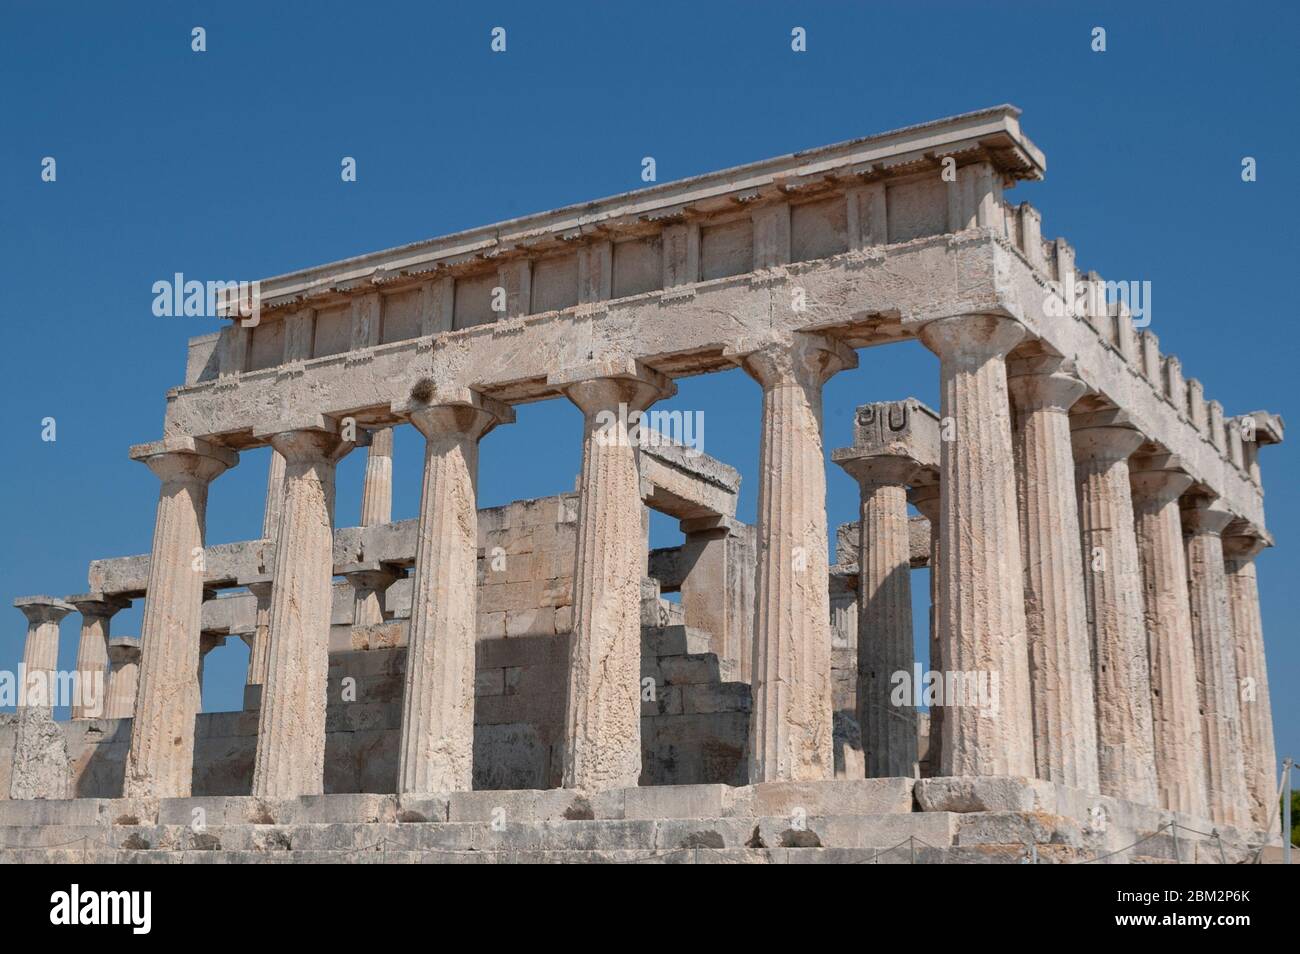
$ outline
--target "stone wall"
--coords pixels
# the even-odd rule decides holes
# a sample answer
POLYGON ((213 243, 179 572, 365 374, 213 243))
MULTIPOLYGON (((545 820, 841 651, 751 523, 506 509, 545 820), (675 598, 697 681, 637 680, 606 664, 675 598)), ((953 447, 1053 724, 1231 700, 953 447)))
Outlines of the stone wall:
MULTIPOLYGON (((681 626, 644 629, 642 676, 654 679, 655 699, 642 704, 643 785, 701 783, 744 784, 749 712, 749 686, 731 680, 731 670, 710 653, 705 635, 681 626)), ((474 785, 476 789, 545 789, 559 786, 569 642, 567 635, 482 638, 478 645, 475 724, 474 785)), ((328 689, 325 785, 326 793, 387 793, 395 791, 406 651, 399 647, 331 652, 328 689)), ((250 793, 256 744, 260 687, 248 687, 245 710, 198 715, 192 792, 196 795, 245 795, 250 793)), ((119 797, 130 734, 130 719, 55 722, 67 737, 73 791, 77 797, 119 797)), ((0 713, 0 792, 8 796, 19 716, 0 713)))

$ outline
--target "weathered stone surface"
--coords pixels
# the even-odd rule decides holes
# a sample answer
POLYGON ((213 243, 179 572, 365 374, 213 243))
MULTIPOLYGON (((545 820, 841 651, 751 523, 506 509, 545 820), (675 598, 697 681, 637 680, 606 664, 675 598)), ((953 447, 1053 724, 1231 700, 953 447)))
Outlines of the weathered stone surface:
POLYGON ((1009 404, 1004 356, 1024 337, 1024 327, 999 316, 974 314, 938 319, 920 329, 921 341, 939 356, 941 369, 942 419, 951 422, 952 435, 941 442, 940 561, 938 615, 942 659, 945 673, 958 672, 989 685, 998 680, 997 705, 990 694, 981 705, 953 705, 944 710, 939 772, 946 775, 1011 775, 1032 773, 1034 760, 1027 643, 1009 404))
POLYGON ((1209 815, 1204 764, 1204 747, 1187 583, 1187 568, 1178 499, 1191 483, 1190 477, 1168 466, 1173 463, 1164 458, 1137 457, 1130 478, 1142 576, 1146 628, 1151 668, 1153 735, 1160 806, 1201 818, 1209 815))
POLYGON ((160 443, 132 448, 132 458, 143 461, 161 479, 141 634, 141 650, 135 706, 124 791, 129 796, 175 797, 189 795, 193 761, 194 719, 199 709, 198 667, 200 623, 204 576, 203 553, 208 485, 238 459, 231 451, 190 439, 168 439, 160 443))
POLYGON ((1017 483, 1031 682, 1035 761, 1038 777, 1086 790, 1099 791, 1095 698, 1082 565, 1079 546, 1079 520, 1068 410, 1085 392, 1070 363, 1055 356, 1030 353, 1010 362, 1008 384, 1014 407, 1014 443, 1019 476, 1017 483))
POLYGON ((426 438, 424 470, 404 699, 401 763, 399 767, 398 792, 409 793, 468 790, 472 786, 473 762, 476 608, 477 480, 478 442, 493 426, 514 420, 511 409, 483 397, 468 403, 423 406, 410 410, 410 419, 426 438))
POLYGON ((1217 823, 1246 827, 1252 822, 1242 740, 1242 725, 1235 643, 1230 612, 1221 535, 1233 518, 1203 494, 1183 497, 1182 514, 1186 546, 1192 641, 1195 648, 1210 816, 1217 823))
POLYGON ((1129 475, 1128 458, 1143 441, 1143 434, 1115 422, 1113 413, 1076 414, 1072 422, 1078 493, 1084 576, 1094 652, 1093 665, 1096 682, 1097 727, 1100 792, 1152 805, 1158 803, 1151 707, 1151 679, 1129 475))
POLYGON ((739 362, 763 389, 758 532, 759 553, 752 677, 754 692, 750 779, 756 781, 819 779, 833 776, 828 574, 824 455, 821 421, 821 387, 836 371, 856 366, 856 354, 828 338, 806 337, 794 341, 758 342, 738 348, 739 362))
POLYGON ((1262 629, 1255 558, 1270 542, 1240 525, 1230 525, 1223 537, 1225 571, 1239 685, 1243 757, 1253 825, 1260 830, 1271 831, 1279 820, 1275 774, 1277 760, 1274 739, 1268 676, 1262 629))
POLYGON ((352 446, 327 430, 282 430, 271 437, 274 447, 286 460, 284 504, 277 538, 269 623, 270 641, 261 708, 252 793, 266 798, 317 794, 323 791, 325 737, 326 677, 328 665, 328 632, 331 609, 335 464, 352 446))
POLYGON ((16 718, 16 743, 14 747, 8 797, 12 799, 67 799, 70 795, 68 754, 65 736, 53 719, 51 710, 44 706, 27 706, 18 712, 16 718))

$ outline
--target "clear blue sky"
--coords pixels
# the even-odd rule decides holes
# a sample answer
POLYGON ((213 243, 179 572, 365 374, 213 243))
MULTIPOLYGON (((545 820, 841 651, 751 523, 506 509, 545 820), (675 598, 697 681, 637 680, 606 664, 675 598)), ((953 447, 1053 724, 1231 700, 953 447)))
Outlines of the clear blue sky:
MULTIPOLYGON (((5 282, 5 343, 0 353, 6 464, 0 470, 0 572, 6 602, 22 594, 84 592, 88 560, 149 550, 158 481, 125 451, 160 436, 165 389, 182 381, 187 338, 216 330, 216 320, 152 317, 150 285, 179 271, 203 279, 257 278, 638 187, 642 156, 655 156, 660 182, 1004 102, 1022 107, 1024 130, 1048 155, 1048 180, 1011 191, 1042 209, 1046 236, 1066 235, 1086 270, 1153 283, 1153 332, 1232 414, 1264 408, 1297 420, 1294 262, 1298 245, 1296 4, 1102 3, 656 3, 573 3, 299 3, 6 3, 0 33, 0 260, 5 282), (507 28, 507 53, 488 51, 493 26, 507 28), (358 182, 340 182, 341 157, 357 158, 358 182), (208 52, 190 52, 190 29, 206 27, 208 52), (1240 181, 1241 158, 1257 157, 1258 182, 1240 181), (790 51, 792 27, 807 28, 808 52, 790 51), (57 158, 57 182, 40 182, 42 157, 57 158), (1089 49, 1093 26, 1107 29, 1107 52, 1089 49), (57 442, 41 442, 41 420, 57 418, 57 442)), ((1297 437, 1262 453, 1270 526, 1280 545, 1259 559, 1279 753, 1300 754, 1300 650, 1294 637, 1300 561, 1297 437)), ((485 441, 479 478, 483 506, 570 489, 579 465, 577 411, 558 401, 528 406, 485 441)), ((741 517, 754 519, 759 397, 757 385, 733 372, 683 381, 673 407, 706 411, 705 449, 743 471, 741 517)), ((863 352, 861 366, 826 387, 827 448, 848 444, 854 405, 912 395, 937 406, 937 363, 917 344, 863 352)), ((212 486, 208 541, 246 540, 259 534, 267 451, 253 452, 212 486)), ((236 639, 209 657, 206 709, 238 708, 246 651, 236 639)), ((415 516, 420 468, 417 434, 405 427, 397 439, 395 516, 415 516)), ((340 465, 338 522, 357 522, 363 454, 340 465)), ((845 474, 828 469, 831 525, 854 518, 856 489, 845 474)), ((20 659, 25 621, 9 608, 0 643, 0 667, 20 659)), ((64 621, 60 666, 74 667, 78 620, 64 621)), ((115 633, 138 635, 141 603, 114 619, 115 633)), ((654 544, 672 544, 676 526, 657 520, 654 544)))

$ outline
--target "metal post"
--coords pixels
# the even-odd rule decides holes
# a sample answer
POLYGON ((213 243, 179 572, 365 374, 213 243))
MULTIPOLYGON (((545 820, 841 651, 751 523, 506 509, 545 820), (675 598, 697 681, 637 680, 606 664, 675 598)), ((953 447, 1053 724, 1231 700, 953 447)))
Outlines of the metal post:
POLYGON ((1178 827, 1177 820, 1170 821, 1170 826, 1173 842, 1173 846, 1176 863, 1181 864, 1181 860, 1178 836, 1178 827))

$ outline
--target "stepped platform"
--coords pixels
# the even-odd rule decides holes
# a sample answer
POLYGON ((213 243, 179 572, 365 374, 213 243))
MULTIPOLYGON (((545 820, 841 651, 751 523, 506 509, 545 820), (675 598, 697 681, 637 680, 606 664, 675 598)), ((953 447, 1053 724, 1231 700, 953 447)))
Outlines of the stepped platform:
POLYGON ((731 786, 712 784, 628 788, 590 795, 563 789, 465 792, 423 795, 335 794, 284 800, 223 796, 169 799, 0 800, 0 863, 735 863, 965 864, 969 863, 1256 863, 1267 838, 1026 778, 884 778, 731 786))

